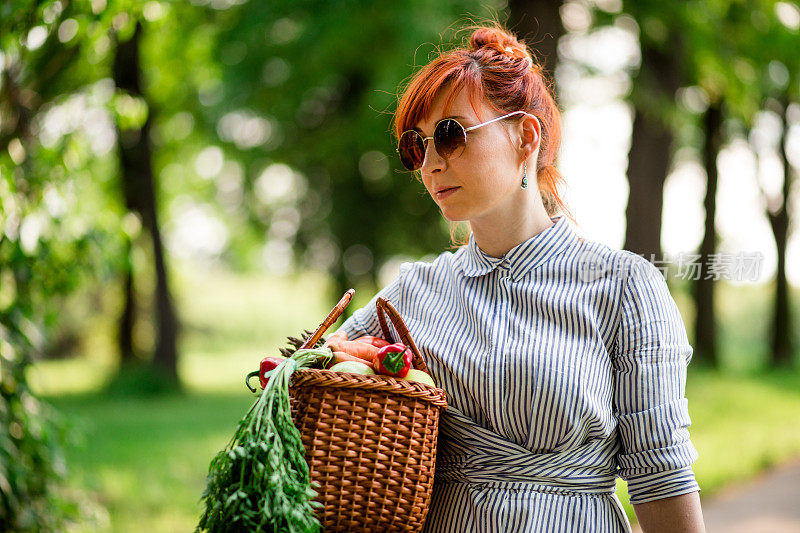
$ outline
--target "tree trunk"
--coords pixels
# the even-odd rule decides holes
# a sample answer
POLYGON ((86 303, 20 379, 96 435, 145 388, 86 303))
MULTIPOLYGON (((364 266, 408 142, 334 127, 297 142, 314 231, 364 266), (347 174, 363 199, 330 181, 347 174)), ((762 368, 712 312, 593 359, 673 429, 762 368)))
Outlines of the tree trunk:
POLYGON ((664 122, 659 107, 672 105, 675 93, 683 81, 677 61, 679 46, 676 42, 669 55, 642 45, 642 65, 634 81, 639 87, 640 93, 646 92, 651 95, 646 102, 637 102, 633 124, 628 170, 629 196, 626 212, 626 231, 624 248, 645 256, 648 260, 662 261, 661 234, 664 183, 670 167, 673 146, 673 134, 669 125, 664 122))
POLYGON ((551 78, 555 81, 554 73, 558 62, 557 46, 559 38, 564 34, 564 29, 560 14, 561 0, 534 1, 528 0, 510 0, 508 4, 510 12, 509 27, 520 39, 524 39, 551 78))
POLYGON ((135 355, 133 341, 133 331, 136 313, 133 268, 131 258, 132 244, 130 238, 126 238, 125 245, 125 269, 123 273, 123 288, 124 308, 118 324, 118 333, 117 337, 122 366, 135 361, 135 355))
POLYGON ((789 225, 788 205, 790 205, 790 192, 792 188, 792 169, 788 159, 786 137, 788 126, 786 115, 788 108, 789 100, 785 97, 781 103, 782 133, 778 147, 784 171, 782 193, 782 203, 777 213, 768 212, 769 219, 774 235, 777 251, 776 294, 775 300, 774 317, 772 327, 772 367, 787 367, 793 364, 792 336, 789 300, 789 289, 786 274, 786 255, 789 225))
POLYGON ((663 189, 671 158, 672 133, 637 109, 635 113, 632 129, 632 137, 627 174, 629 185, 629 196, 626 211, 626 231, 624 248, 642 255, 649 260, 656 262, 662 260, 660 241, 663 204, 663 189))
POLYGON ((703 150, 703 161, 707 179, 707 186, 704 205, 706 215, 705 222, 704 235, 700 248, 700 260, 699 278, 693 286, 693 293, 696 311, 695 332, 695 360, 712 367, 717 367, 719 363, 715 335, 714 295, 715 283, 714 279, 706 279, 709 268, 707 259, 715 252, 717 241, 715 227, 716 196, 718 180, 717 161, 722 145, 722 126, 723 120, 720 102, 712 102, 706 112, 704 125, 705 135, 703 150))
MULTIPOLYGON (((171 301, 157 212, 156 194, 151 162, 151 152, 149 144, 149 131, 152 120, 152 107, 149 107, 148 117, 140 130, 119 131, 119 144, 123 190, 127 207, 141 216, 143 228, 151 235, 156 277, 156 321, 156 343, 152 364, 174 383, 178 383, 177 364, 177 347, 178 323, 171 301)), ((138 22, 134 34, 128 41, 118 45, 114 66, 114 76, 117 87, 132 95, 144 98, 140 85, 139 44, 142 28, 138 22)), ((132 298, 134 292, 130 291, 127 298, 132 298)))

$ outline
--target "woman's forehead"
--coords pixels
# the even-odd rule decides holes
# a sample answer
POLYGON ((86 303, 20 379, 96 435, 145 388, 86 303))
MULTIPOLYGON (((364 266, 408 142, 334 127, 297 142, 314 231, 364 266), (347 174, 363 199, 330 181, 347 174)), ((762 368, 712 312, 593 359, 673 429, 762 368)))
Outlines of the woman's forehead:
POLYGON ((431 111, 431 116, 440 118, 453 115, 470 118, 476 118, 476 111, 473 106, 480 108, 481 104, 478 98, 473 98, 474 102, 470 100, 468 92, 463 88, 459 88, 454 90, 444 90, 434 99, 431 111))
MULTIPOLYGON (((427 126, 432 126, 439 121, 445 118, 453 118, 460 120, 472 122, 478 120, 479 116, 474 108, 472 103, 467 95, 466 91, 459 89, 454 96, 450 96, 447 91, 443 91, 434 99, 429 113, 427 117, 421 117, 413 129, 419 130, 423 129, 427 126), (451 102, 447 102, 448 98, 451 98, 451 102)), ((476 98, 474 103, 481 115, 487 113, 485 106, 476 98)))

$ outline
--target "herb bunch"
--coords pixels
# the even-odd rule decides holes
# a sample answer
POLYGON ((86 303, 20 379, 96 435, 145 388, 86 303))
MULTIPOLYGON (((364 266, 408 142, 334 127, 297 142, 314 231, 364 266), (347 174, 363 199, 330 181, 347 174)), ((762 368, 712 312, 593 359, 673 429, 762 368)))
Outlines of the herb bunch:
POLYGON ((325 365, 333 355, 329 348, 310 348, 296 351, 271 372, 266 387, 240 422, 237 431, 227 446, 212 459, 203 496, 206 507, 195 531, 224 532, 239 531, 256 532, 320 532, 321 526, 314 510, 323 504, 313 500, 317 495, 310 482, 310 474, 300 433, 292 420, 288 388, 292 373, 299 368, 309 368, 320 362, 325 365))

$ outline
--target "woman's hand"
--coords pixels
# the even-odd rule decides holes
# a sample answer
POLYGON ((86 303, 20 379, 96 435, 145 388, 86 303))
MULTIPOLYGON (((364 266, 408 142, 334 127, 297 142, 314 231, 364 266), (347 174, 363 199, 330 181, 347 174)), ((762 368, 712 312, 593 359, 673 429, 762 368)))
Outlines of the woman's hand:
POLYGON ((643 533, 705 533, 702 511, 698 492, 685 494, 633 505, 637 517, 643 533))

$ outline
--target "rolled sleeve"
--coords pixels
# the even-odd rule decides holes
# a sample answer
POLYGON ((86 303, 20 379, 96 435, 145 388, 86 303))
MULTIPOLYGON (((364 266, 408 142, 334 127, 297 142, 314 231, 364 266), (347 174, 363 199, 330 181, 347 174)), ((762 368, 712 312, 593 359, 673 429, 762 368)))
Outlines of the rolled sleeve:
POLYGON ((626 277, 620 312, 619 326, 612 355, 615 382, 614 405, 620 449, 617 455, 620 476, 628 482, 628 493, 633 504, 699 491, 691 465, 699 456, 690 439, 688 428, 691 423, 685 396, 686 368, 692 357, 693 349, 689 343, 682 318, 661 272, 651 263, 642 257, 629 252, 624 267, 626 277))
MULTIPOLYGON (((373 297, 368 304, 356 310, 335 332, 346 332, 350 340, 364 335, 383 336, 378 318, 376 305, 379 297, 386 299, 402 314, 401 307, 401 295, 403 284, 403 279, 408 269, 412 263, 406 262, 400 265, 399 274, 377 293, 373 297)), ((395 336, 397 334, 391 322, 387 319, 387 323, 395 336)))

